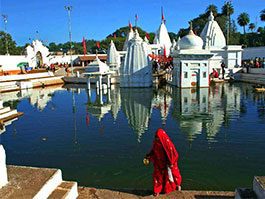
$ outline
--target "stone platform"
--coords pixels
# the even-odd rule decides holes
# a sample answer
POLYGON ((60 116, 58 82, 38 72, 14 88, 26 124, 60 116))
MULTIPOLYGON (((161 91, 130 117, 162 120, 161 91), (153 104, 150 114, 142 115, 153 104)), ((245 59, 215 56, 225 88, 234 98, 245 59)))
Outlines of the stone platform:
POLYGON ((113 190, 101 189, 82 187, 78 187, 78 190, 79 194, 78 199, 150 199, 154 198, 163 199, 233 199, 236 193, 232 192, 216 191, 178 191, 172 192, 168 194, 162 194, 157 197, 153 196, 151 191, 124 191, 117 191, 113 190))
POLYGON ((7 166, 8 184, 0 189, 0 198, 3 199, 17 198, 22 199, 29 199, 33 198, 37 199, 54 198, 76 198, 78 194, 77 191, 77 182, 66 182, 62 180, 62 174, 61 170, 57 169, 39 168, 28 167, 18 166, 7 166))
POLYGON ((265 74, 258 74, 250 73, 252 74, 248 73, 240 73, 235 75, 235 80, 238 81, 243 82, 256 84, 260 84, 265 85, 265 74))

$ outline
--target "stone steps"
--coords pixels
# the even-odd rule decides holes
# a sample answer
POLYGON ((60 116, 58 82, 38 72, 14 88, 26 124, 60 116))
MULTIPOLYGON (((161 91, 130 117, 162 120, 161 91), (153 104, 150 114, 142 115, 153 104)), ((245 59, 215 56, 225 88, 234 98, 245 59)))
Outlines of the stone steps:
POLYGON ((77 198, 78 194, 77 187, 77 183, 75 182, 69 182, 63 181, 51 194, 48 198, 49 199, 56 199, 60 198, 61 199, 66 199, 77 198))
POLYGON ((0 108, 0 114, 2 114, 10 111, 10 107, 2 107, 4 108, 0 108))
POLYGON ((17 110, 9 110, 9 111, 1 113, 0 116, 0 120, 4 120, 2 119, 7 118, 13 115, 16 115, 17 114, 17 110))
POLYGON ((8 184, 0 189, 0 198, 3 199, 18 198, 25 199, 29 198, 40 199, 44 199, 48 198, 53 199, 68 199, 77 198, 78 194, 77 189, 77 182, 66 182, 62 180, 62 173, 60 169, 36 168, 31 167, 15 166, 7 166, 8 184))

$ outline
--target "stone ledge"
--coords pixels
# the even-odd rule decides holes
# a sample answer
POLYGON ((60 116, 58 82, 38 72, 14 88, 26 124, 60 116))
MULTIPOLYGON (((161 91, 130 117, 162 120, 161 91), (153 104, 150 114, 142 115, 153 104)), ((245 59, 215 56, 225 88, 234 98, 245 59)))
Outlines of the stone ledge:
POLYGON ((253 182, 253 189, 256 194, 258 199, 264 199, 265 197, 265 176, 255 176, 253 182))
POLYGON ((46 197, 39 197, 43 192, 48 195, 52 192, 50 189, 54 190, 61 182, 59 182, 61 177, 61 172, 57 172, 61 170, 56 169, 38 168, 18 166, 7 166, 7 171, 9 180, 8 184, 0 189, 0 199, 17 198, 23 199, 26 198, 33 198, 37 196, 40 198, 44 198, 46 197))
POLYGON ((200 199, 198 198, 205 199, 212 199, 216 198, 221 199, 234 199, 235 195, 235 192, 215 191, 175 191, 171 193, 167 194, 162 194, 158 197, 151 196, 152 192, 150 191, 140 191, 142 190, 136 191, 138 190, 132 191, 120 191, 114 190, 100 189, 84 187, 78 187, 78 190, 79 194, 78 199, 108 199, 112 198, 119 199, 150 199, 154 198, 163 199, 194 199, 200 199))

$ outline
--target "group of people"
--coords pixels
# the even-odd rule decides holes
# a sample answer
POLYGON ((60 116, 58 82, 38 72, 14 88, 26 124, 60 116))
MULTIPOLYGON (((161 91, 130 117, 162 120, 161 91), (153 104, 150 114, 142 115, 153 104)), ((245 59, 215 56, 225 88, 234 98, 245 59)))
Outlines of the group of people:
POLYGON ((158 62, 157 60, 153 60, 152 63, 152 67, 153 73, 159 73, 162 69, 163 71, 172 70, 173 68, 173 63, 171 62, 158 62))
POLYGON ((254 58, 256 59, 247 60, 243 61, 242 66, 247 69, 247 73, 249 73, 249 68, 265 68, 265 57, 261 58, 259 57, 254 58))
MULTIPOLYGON (((213 70, 211 74, 210 73, 210 77, 213 79, 214 78, 219 78, 219 73, 218 72, 214 67, 213 70)), ((222 79, 224 79, 225 75, 225 70, 226 66, 224 62, 223 63, 222 61, 221 66, 222 79)))

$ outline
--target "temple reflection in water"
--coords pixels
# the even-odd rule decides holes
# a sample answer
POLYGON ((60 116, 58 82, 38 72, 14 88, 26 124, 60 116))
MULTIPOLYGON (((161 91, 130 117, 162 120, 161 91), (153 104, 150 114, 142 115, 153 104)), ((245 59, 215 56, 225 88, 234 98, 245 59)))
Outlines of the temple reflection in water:
POLYGON ((182 133, 186 134, 188 141, 192 142, 196 137, 204 132, 206 133, 206 137, 209 142, 214 142, 217 135, 222 125, 228 125, 229 121, 236 119, 239 117, 241 98, 241 91, 239 87, 231 86, 227 84, 221 84, 210 88, 184 89, 167 86, 157 90, 150 88, 124 88, 114 87, 110 90, 108 95, 110 99, 107 97, 103 100, 104 95, 98 93, 95 101, 88 106, 88 112, 99 119, 109 112, 112 114, 114 121, 116 120, 121 107, 128 121, 128 123, 137 135, 137 138, 140 143, 142 134, 148 129, 150 120, 152 116, 152 110, 157 109, 160 111, 162 125, 166 125, 167 116, 171 115, 179 125, 182 133))
POLYGON ((137 134, 137 138, 139 142, 143 133, 148 129, 149 121, 151 114, 151 104, 153 97, 153 92, 152 88, 122 88, 121 91, 121 99, 122 109, 126 116, 128 120, 129 125, 133 128, 134 132, 137 134))
MULTIPOLYGON (((152 110, 158 110, 160 113, 162 127, 166 125, 168 117, 172 117, 178 124, 182 133, 186 135, 187 139, 190 143, 199 135, 205 133, 206 137, 209 142, 215 142, 217 134, 222 126, 228 126, 230 121, 238 119, 242 110, 242 100, 250 95, 254 98, 254 94, 248 91, 248 87, 243 89, 239 87, 226 84, 220 84, 209 88, 185 89, 181 89, 169 86, 158 89, 148 88, 120 88, 117 86, 111 87, 111 89, 101 90, 92 89, 90 90, 74 88, 80 92, 74 92, 73 97, 73 106, 75 106, 74 95, 78 95, 83 92, 87 92, 86 109, 87 114, 96 118, 99 122, 104 118, 106 114, 111 114, 114 124, 119 116, 120 110, 124 113, 129 125, 136 134, 138 142, 141 142, 141 136, 148 130, 152 116, 152 110), (240 94, 243 93, 243 98, 240 94)), ((1 94, 1 100, 5 102, 10 102, 16 100, 29 99, 30 104, 35 107, 40 111, 44 110, 49 102, 52 110, 52 98, 55 91, 65 90, 61 86, 57 87, 48 87, 43 89, 26 90, 15 92, 1 94)), ((259 99, 256 95, 257 101, 260 105, 260 107, 264 106, 264 99, 259 99)), ((261 107, 261 114, 264 112, 261 107)))

